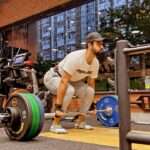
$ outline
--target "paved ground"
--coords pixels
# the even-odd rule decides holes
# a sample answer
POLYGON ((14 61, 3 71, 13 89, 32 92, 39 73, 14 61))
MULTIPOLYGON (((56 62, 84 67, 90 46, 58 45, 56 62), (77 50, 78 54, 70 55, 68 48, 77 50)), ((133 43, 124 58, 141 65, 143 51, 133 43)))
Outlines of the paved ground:
MULTIPOLYGON (((30 150, 28 149, 33 150, 55 150, 118 150, 118 148, 116 147, 106 146, 95 144, 89 144, 89 142, 87 141, 88 143, 83 142, 79 142, 55 138, 49 138, 42 135, 46 133, 49 134, 48 132, 51 121, 50 120, 46 120, 44 124, 44 126, 41 135, 36 138, 33 140, 27 142, 23 142, 11 141, 7 136, 4 130, 5 129, 0 129, 0 150, 30 150)), ((87 122, 93 126, 101 128, 102 132, 103 132, 103 129, 100 124, 96 119, 96 118, 91 117, 87 117, 87 122)), ((132 125, 132 129, 133 128, 137 130, 150 131, 149 125, 142 126, 136 125, 132 125)), ((64 127, 65 127, 68 129, 73 128, 74 124, 73 122, 69 122, 63 121, 62 123, 64 127)), ((110 129, 105 127, 104 130, 105 128, 104 132, 105 132, 107 128, 108 132, 109 130, 110 129)), ((144 150, 142 149, 135 149, 138 150, 144 150)), ((79 136, 80 138, 80 136, 81 132, 80 131, 79 136)), ((114 138, 112 134, 112 139, 114 138)), ((114 129, 117 130, 117 128, 114 129)), ((100 140, 102 139, 97 139, 100 140)), ((99 134, 98 132, 97 134, 99 134)), ((107 139, 106 140, 107 142, 107 139)))

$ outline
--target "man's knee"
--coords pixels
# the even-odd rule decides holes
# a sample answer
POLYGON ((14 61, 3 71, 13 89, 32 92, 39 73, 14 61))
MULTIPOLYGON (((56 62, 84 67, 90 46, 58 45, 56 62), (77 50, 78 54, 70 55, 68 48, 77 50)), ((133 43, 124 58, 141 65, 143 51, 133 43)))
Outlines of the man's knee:
POLYGON ((70 96, 68 95, 73 96, 75 92, 75 89, 71 86, 69 86, 66 91, 66 94, 64 95, 68 96, 66 95, 70 96))
POLYGON ((87 88, 87 94, 93 96, 94 96, 94 92, 95 92, 93 88, 89 86, 87 88))

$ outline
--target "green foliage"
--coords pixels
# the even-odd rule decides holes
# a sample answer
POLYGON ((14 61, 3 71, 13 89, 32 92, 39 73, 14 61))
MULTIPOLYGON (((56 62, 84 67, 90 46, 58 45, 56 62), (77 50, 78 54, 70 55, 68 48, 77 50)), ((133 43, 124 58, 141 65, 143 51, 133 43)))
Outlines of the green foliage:
MULTIPOLYGON (((106 42, 105 48, 107 44, 108 50, 107 55, 109 55, 113 56, 114 50, 116 46, 116 41, 124 39, 129 40, 131 44, 136 45, 148 43, 150 43, 150 4, 149 0, 144 0, 141 4, 139 0, 132 0, 132 2, 131 6, 124 6, 121 8, 114 8, 116 9, 110 8, 106 13, 107 15, 102 16, 99 18, 101 23, 100 26, 100 31, 99 31, 106 39, 105 44, 106 42), (134 31, 139 31, 137 32, 132 32, 134 31)), ((136 78, 132 79, 131 80, 130 84, 132 89, 144 89, 144 87, 143 80, 139 78, 135 79, 136 78)), ((106 85, 104 81, 103 81, 98 80, 96 85, 97 89, 98 89, 102 90, 107 89, 108 91, 108 87, 106 88, 106 85), (103 88, 105 89, 100 89, 103 88)), ((147 67, 149 66, 149 54, 146 54, 145 62, 147 67)))
POLYGON ((112 86, 108 84, 107 79, 100 79, 96 80, 96 86, 95 87, 96 91, 113 91, 114 89, 112 86))
POLYGON ((144 90, 145 88, 145 84, 142 78, 134 78, 130 79, 130 89, 137 90, 144 90))
POLYGON ((110 50, 114 48, 115 46, 116 40, 122 39, 126 39, 130 41, 130 43, 137 45, 137 44, 148 43, 150 38, 150 5, 149 0, 144 0, 143 3, 139 3, 139 0, 133 0, 131 5, 130 7, 124 6, 121 8, 115 8, 117 9, 110 8, 107 12, 108 15, 106 16, 102 16, 100 19, 101 23, 100 28, 100 32, 106 37, 107 41, 106 41, 109 45, 110 50), (139 30, 139 34, 133 35, 132 31, 134 30, 139 30))
POLYGON ((48 71, 50 69, 54 62, 50 61, 44 61, 42 57, 38 56, 37 65, 36 64, 35 69, 37 72, 37 78, 39 79, 43 77, 47 70, 48 71))

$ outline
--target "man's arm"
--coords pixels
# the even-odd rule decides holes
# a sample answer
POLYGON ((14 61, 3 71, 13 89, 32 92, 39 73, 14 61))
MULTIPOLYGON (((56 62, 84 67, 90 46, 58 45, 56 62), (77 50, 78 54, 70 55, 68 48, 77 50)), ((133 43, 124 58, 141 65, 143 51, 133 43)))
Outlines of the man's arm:
POLYGON ((72 76, 65 71, 63 71, 62 76, 59 87, 58 88, 57 93, 57 97, 56 104, 60 104, 60 106, 63 102, 64 97, 66 92, 67 87, 71 77, 72 76))
MULTIPOLYGON (((94 89, 95 92, 95 78, 88 77, 87 84, 94 89)), ((92 110, 88 112, 92 115, 96 115, 97 113, 96 106, 95 105, 94 100, 93 98, 93 102, 91 106, 92 110)))
POLYGON ((87 82, 88 85, 94 89, 95 92, 95 79, 90 77, 88 77, 87 82))

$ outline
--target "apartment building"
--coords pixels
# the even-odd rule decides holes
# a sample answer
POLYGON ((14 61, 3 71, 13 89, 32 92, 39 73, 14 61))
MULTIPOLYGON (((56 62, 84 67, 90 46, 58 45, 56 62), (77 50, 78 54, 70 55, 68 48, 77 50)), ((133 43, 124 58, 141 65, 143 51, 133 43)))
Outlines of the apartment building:
POLYGON ((100 30, 100 17, 103 16, 107 16, 109 8, 118 8, 130 3, 133 0, 96 0, 86 4, 85 4, 76 8, 71 9, 53 16, 43 19, 37 22, 38 30, 38 44, 39 52, 45 61, 46 60, 51 60, 62 59, 64 56, 72 51, 83 48, 85 48, 85 44, 86 36, 89 32, 100 30))

